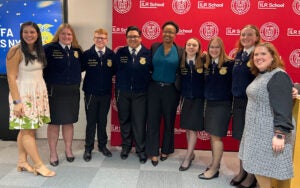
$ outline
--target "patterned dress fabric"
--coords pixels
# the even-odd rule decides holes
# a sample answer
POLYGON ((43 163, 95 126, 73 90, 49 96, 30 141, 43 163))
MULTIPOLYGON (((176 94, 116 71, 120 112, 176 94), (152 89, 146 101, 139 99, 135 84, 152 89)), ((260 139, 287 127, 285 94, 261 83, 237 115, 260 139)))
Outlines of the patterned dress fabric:
POLYGON ((293 177, 293 166, 292 159, 293 141, 292 134, 288 134, 286 135, 284 151, 281 153, 274 153, 272 149, 272 139, 274 135, 274 114, 270 106, 269 95, 267 85, 274 74, 282 70, 278 68, 270 72, 267 72, 263 74, 259 74, 251 84, 247 88, 248 103, 247 105, 246 114, 245 127, 239 150, 239 156, 243 163, 243 166, 246 171, 250 173, 282 180, 288 179, 293 177))
POLYGON ((50 117, 48 100, 48 96, 46 86, 43 77, 43 65, 36 60, 32 62, 29 62, 27 67, 25 63, 25 58, 23 54, 23 60, 20 62, 17 80, 17 84, 24 110, 25 115, 19 118, 14 115, 13 108, 14 107, 13 100, 10 94, 9 95, 10 116, 9 119, 9 130, 20 129, 36 129, 50 122, 50 117))

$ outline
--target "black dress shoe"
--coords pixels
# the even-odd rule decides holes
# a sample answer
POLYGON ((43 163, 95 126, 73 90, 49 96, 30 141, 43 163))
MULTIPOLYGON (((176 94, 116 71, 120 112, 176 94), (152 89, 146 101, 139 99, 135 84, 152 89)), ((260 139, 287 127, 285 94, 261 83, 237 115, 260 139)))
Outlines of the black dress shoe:
POLYGON ((216 178, 219 176, 219 171, 217 171, 214 175, 210 177, 206 177, 204 174, 204 173, 199 174, 198 177, 200 179, 208 180, 216 178))
POLYGON ((106 146, 102 147, 104 148, 99 149, 100 153, 101 151, 103 155, 107 157, 112 157, 112 153, 108 150, 106 146))
POLYGON ((243 171, 245 172, 242 177, 239 181, 237 181, 233 179, 230 181, 230 185, 235 186, 239 185, 242 181, 243 183, 243 180, 245 180, 247 176, 247 172, 243 171))
POLYGON ((90 151, 85 151, 83 157, 83 159, 87 162, 91 160, 92 159, 92 155, 90 151))
POLYGON ((250 186, 245 186, 241 184, 238 185, 238 188, 255 188, 257 183, 257 181, 255 178, 253 182, 252 182, 250 186))
POLYGON ((54 166, 55 167, 59 165, 59 160, 58 160, 51 162, 50 160, 50 165, 54 166))
POLYGON ((75 158, 74 156, 70 157, 67 156, 67 154, 64 155, 66 155, 66 159, 68 162, 72 162, 76 159, 75 158))
POLYGON ((179 168, 179 171, 185 171, 189 169, 191 165, 192 161, 193 160, 190 160, 188 166, 187 167, 183 167, 182 164, 179 168))
POLYGON ((126 159, 127 159, 129 152, 128 150, 122 149, 121 153, 120 154, 121 159, 125 160, 126 159))
POLYGON ((154 161, 155 160, 151 160, 151 162, 154 167, 158 165, 158 160, 154 161))
POLYGON ((147 157, 145 153, 139 153, 138 156, 139 156, 139 160, 141 164, 145 164, 147 160, 147 157))
POLYGON ((161 161, 163 161, 167 160, 168 156, 167 155, 165 156, 161 155, 160 158, 161 161))

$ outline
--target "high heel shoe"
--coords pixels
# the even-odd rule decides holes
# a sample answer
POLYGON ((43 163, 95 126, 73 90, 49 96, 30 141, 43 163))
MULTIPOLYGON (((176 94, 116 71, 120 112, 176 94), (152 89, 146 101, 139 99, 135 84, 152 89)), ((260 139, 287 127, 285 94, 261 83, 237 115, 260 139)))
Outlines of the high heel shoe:
POLYGON ((248 174, 248 173, 244 171, 244 173, 242 177, 239 181, 237 181, 233 179, 230 181, 230 185, 235 186, 239 185, 239 184, 245 180, 248 174))
POLYGON ((34 172, 34 170, 31 165, 28 164, 28 162, 18 162, 17 167, 17 171, 19 172, 26 171, 30 172, 34 172))
POLYGON ((66 159, 68 162, 72 162, 76 159, 75 158, 74 156, 70 157, 69 158, 65 152, 66 159))
POLYGON ((238 185, 238 188, 255 188, 256 187, 257 181, 255 178, 254 180, 251 184, 249 187, 248 185, 248 187, 241 184, 238 185))
POLYGON ((158 161, 157 157, 152 157, 151 160, 151 162, 154 167, 158 165, 158 161))
POLYGON ((187 167, 182 166, 182 164, 179 168, 179 171, 185 171, 189 169, 191 165, 192 161, 192 158, 189 162, 187 167))
POLYGON ((39 164, 41 165, 36 165, 34 168, 34 173, 36 176, 39 175, 46 177, 52 177, 56 175, 56 173, 55 172, 48 169, 44 164, 39 164))
POLYGON ((49 162, 51 166, 54 166, 55 167, 59 165, 59 160, 55 160, 57 161, 51 161, 49 162))
POLYGON ((161 154, 160 159, 162 161, 163 161, 167 160, 168 156, 167 154, 161 154))
POLYGON ((206 177, 204 174, 204 173, 199 174, 198 177, 200 179, 208 180, 216 178, 219 176, 219 171, 217 171, 214 175, 210 177, 206 177))

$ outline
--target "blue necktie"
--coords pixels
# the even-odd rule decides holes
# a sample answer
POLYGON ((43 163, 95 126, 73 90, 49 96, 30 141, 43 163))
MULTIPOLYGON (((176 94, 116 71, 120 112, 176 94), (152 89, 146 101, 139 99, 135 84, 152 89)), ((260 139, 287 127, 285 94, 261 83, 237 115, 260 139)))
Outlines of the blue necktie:
POLYGON ((217 66, 217 64, 214 60, 212 63, 212 72, 214 75, 214 72, 217 66))
POLYGON ((136 50, 134 49, 132 49, 132 53, 131 54, 133 63, 137 57, 136 52, 135 54, 136 50))
POLYGON ((247 59, 248 55, 249 54, 245 51, 244 50, 241 56, 241 59, 244 63, 247 59))
POLYGON ((65 46, 65 50, 68 56, 69 56, 69 52, 70 50, 68 46, 65 46))
POLYGON ((194 64, 192 60, 189 60, 189 67, 192 72, 193 67, 193 63, 194 64))

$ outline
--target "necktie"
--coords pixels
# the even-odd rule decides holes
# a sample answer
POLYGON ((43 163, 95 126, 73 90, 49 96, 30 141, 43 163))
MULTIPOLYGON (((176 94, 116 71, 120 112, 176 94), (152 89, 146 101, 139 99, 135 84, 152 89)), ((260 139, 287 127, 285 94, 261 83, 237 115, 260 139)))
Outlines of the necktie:
POLYGON ((101 59, 103 55, 103 51, 99 50, 98 53, 99 58, 101 59))
POLYGON ((134 62, 137 56, 136 55, 136 50, 134 49, 132 49, 132 53, 131 54, 133 63, 134 62))
POLYGON ((248 55, 249 54, 245 51, 244 50, 241 56, 241 59, 244 63, 247 59, 248 55))
POLYGON ((193 67, 193 63, 194 64, 192 60, 189 60, 189 67, 192 72, 193 67))
POLYGON ((68 46, 65 46, 65 50, 68 56, 69 56, 69 52, 70 50, 68 46))
POLYGON ((214 75, 214 72, 217 66, 217 64, 214 60, 212 63, 212 72, 214 75))

